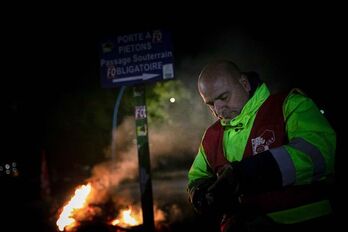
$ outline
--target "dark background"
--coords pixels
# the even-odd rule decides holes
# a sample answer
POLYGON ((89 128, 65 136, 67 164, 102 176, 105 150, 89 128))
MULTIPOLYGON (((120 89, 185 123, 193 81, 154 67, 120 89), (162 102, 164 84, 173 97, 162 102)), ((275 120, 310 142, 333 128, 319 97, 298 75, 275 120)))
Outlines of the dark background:
MULTIPOLYGON (((99 6, 92 10, 79 10, 60 7, 51 7, 45 10, 29 10, 10 8, 12 15, 2 20, 2 33, 1 42, 2 84, 1 99, 5 110, 13 123, 5 125, 11 126, 35 125, 36 131, 30 129, 30 133, 37 133, 34 137, 43 137, 45 116, 50 108, 54 108, 61 93, 78 91, 84 89, 100 87, 98 43, 102 37, 118 34, 124 34, 156 28, 167 28, 173 32, 175 63, 179 64, 188 56, 199 60, 201 55, 207 56, 211 53, 216 53, 216 43, 223 43, 226 48, 236 33, 246 36, 251 43, 243 47, 243 59, 252 64, 255 57, 250 50, 256 47, 263 52, 259 55, 269 60, 270 76, 266 78, 295 87, 299 87, 317 100, 319 105, 329 109, 328 114, 339 115, 334 102, 338 100, 343 89, 344 75, 344 63, 341 57, 344 56, 343 17, 338 6, 316 5, 317 6, 285 7, 272 10, 240 8, 223 10, 212 7, 211 11, 194 9, 190 11, 181 9, 166 11, 156 10, 151 7, 132 9, 129 14, 118 14, 104 6, 99 6)), ((130 9, 121 4, 120 9, 130 9)), ((243 63, 236 57, 236 64, 243 63)), ((241 64, 242 68, 249 68, 245 65, 241 64)), ((193 82, 197 76, 192 75, 193 82)))
MULTIPOLYGON (((160 28, 165 28, 173 31, 174 52, 175 62, 178 67, 185 67, 187 58, 193 60, 206 59, 210 53, 215 54, 217 48, 227 47, 234 35, 243 35, 248 43, 240 46, 245 49, 236 54, 243 54, 242 68, 251 69, 268 74, 267 81, 274 80, 282 85, 302 88, 310 96, 324 109, 329 120, 337 132, 338 143, 337 164, 337 208, 341 206, 341 187, 343 180, 344 155, 342 149, 344 116, 346 101, 344 90, 346 73, 346 65, 344 61, 346 43, 343 34, 346 27, 343 13, 340 7, 331 5, 290 6, 286 5, 278 8, 255 8, 232 6, 217 8, 213 7, 202 10, 194 8, 190 10, 185 5, 175 6, 168 2, 168 9, 164 8, 157 10, 152 6, 98 5, 87 10, 82 7, 45 6, 40 10, 34 6, 10 7, 4 10, 10 13, 6 16, 1 16, 1 85, 2 127, 1 164, 16 159, 24 178, 16 181, 2 177, 0 182, 5 183, 1 201, 9 203, 8 199, 16 199, 10 210, 15 215, 22 210, 23 205, 33 208, 28 202, 40 199, 40 154, 50 141, 46 141, 50 132, 49 119, 55 112, 57 106, 61 101, 61 97, 81 91, 88 92, 100 87, 98 43, 101 37, 160 28), (267 59, 268 68, 264 69, 254 64, 263 56, 267 59), (256 46, 262 53, 257 56, 251 52, 256 46)), ((195 67, 190 74, 194 83, 200 67, 195 67)), ((237 56, 235 62, 239 63, 237 56)))

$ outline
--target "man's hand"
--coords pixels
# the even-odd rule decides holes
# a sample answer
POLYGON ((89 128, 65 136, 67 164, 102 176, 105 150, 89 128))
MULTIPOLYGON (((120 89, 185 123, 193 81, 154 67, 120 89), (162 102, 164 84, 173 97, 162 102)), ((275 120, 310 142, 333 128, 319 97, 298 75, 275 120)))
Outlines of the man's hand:
POLYGON ((197 213, 202 213, 200 214, 207 213, 211 208, 211 206, 209 201, 207 197, 207 191, 213 182, 214 184, 215 179, 207 178, 209 179, 203 179, 198 181, 191 186, 188 190, 189 196, 189 200, 193 206, 193 207, 197 213))
POLYGON ((239 188, 239 184, 238 175, 237 171, 236 164, 226 164, 218 174, 217 176, 217 180, 208 188, 208 192, 215 192, 218 194, 221 192, 226 192, 228 189, 229 193, 235 194, 238 194, 239 188))
POLYGON ((240 186, 238 173, 237 168, 237 163, 233 163, 225 165, 219 173, 216 181, 208 188, 206 196, 207 204, 212 207, 216 208, 217 211, 224 211, 222 212, 231 211, 235 211, 239 206, 239 200, 240 192, 239 190, 240 186))
POLYGON ((218 174, 216 178, 198 180, 189 190, 190 201, 197 213, 217 212, 222 213, 231 212, 239 210, 239 206, 240 186, 238 170, 238 163, 230 163, 225 165, 218 174))

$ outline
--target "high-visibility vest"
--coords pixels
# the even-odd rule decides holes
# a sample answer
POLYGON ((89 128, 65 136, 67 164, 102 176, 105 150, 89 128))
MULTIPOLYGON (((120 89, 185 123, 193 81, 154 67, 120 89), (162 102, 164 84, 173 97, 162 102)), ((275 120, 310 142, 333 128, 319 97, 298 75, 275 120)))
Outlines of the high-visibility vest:
MULTIPOLYGON (((283 113, 283 103, 287 95, 286 93, 272 95, 263 103, 258 111, 243 154, 243 159, 252 155, 256 155, 262 151, 281 146, 288 142, 283 113)), ((319 184, 293 185, 285 187, 280 190, 254 194, 245 195, 241 198, 244 205, 264 213, 270 213, 290 209, 309 204, 314 204, 327 198, 327 194, 324 186, 320 182, 319 184)), ((224 165, 228 163, 223 151, 223 138, 224 130, 220 121, 216 121, 205 133, 202 144, 210 167, 216 175, 224 165)))

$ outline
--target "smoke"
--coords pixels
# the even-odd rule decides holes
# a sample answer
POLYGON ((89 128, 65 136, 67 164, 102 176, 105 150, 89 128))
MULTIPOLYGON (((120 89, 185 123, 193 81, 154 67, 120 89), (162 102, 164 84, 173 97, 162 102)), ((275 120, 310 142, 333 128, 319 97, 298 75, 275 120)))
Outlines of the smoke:
POLYGON ((137 164, 135 158, 129 158, 131 159, 126 159, 119 162, 114 162, 110 161, 98 164, 93 168, 92 173, 92 177, 87 181, 92 183, 93 187, 96 191, 94 191, 90 197, 90 202, 93 202, 95 204, 102 204, 106 202, 110 197, 110 195, 114 189, 115 189, 119 186, 121 182, 127 179, 133 178, 135 176, 137 169, 137 164))
POLYGON ((155 166, 157 162, 157 159, 163 156, 172 156, 179 159, 188 154, 193 154, 197 151, 200 140, 200 137, 198 136, 194 127, 184 127, 184 124, 182 127, 168 126, 161 125, 151 130, 149 134, 150 140, 151 157, 155 166))
MULTIPOLYGON (((181 93, 172 90, 173 95, 176 99, 175 103, 171 103, 168 98, 170 95, 159 95, 159 100, 158 98, 152 108, 162 107, 161 111, 165 112, 163 121, 156 118, 149 118, 148 129, 149 146, 151 165, 155 178, 153 181, 153 192, 155 205, 166 211, 165 218, 170 222, 177 220, 182 220, 189 211, 181 210, 188 207, 186 199, 186 173, 196 154, 205 128, 212 122, 212 118, 203 104, 200 98, 189 90, 187 86, 182 86, 181 93), (168 170, 175 174, 165 174, 168 170), (172 172, 175 170, 183 170, 180 172, 172 172), (157 105, 159 102, 161 106, 157 105)), ((135 125, 135 120, 133 116, 128 116, 123 118, 122 122, 113 131, 111 144, 104 151, 107 157, 113 157, 113 159, 98 164, 93 167, 91 176, 87 181, 91 183, 94 190, 89 197, 89 204, 96 206, 91 210, 83 210, 85 218, 92 218, 104 213, 97 205, 106 204, 110 199, 116 208, 139 204, 140 197, 139 184, 137 183, 138 171, 138 153, 136 144, 135 125), (115 154, 111 154, 113 145, 115 154)))

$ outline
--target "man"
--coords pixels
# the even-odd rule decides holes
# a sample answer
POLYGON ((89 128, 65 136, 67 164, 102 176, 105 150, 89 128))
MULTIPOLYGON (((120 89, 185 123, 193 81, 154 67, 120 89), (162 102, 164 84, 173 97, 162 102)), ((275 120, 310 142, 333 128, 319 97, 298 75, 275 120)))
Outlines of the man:
POLYGON ((203 100, 219 120, 207 129, 204 135, 197 155, 188 174, 189 179, 188 190, 190 201, 198 213, 214 213, 222 216, 221 231, 262 231, 293 230, 299 228, 323 225, 331 218, 332 209, 328 198, 329 180, 334 168, 334 155, 336 147, 336 135, 326 119, 320 112, 313 101, 296 89, 288 92, 271 95, 267 86, 254 75, 245 75, 232 61, 222 60, 208 64, 199 75, 198 84, 198 89, 203 100))

